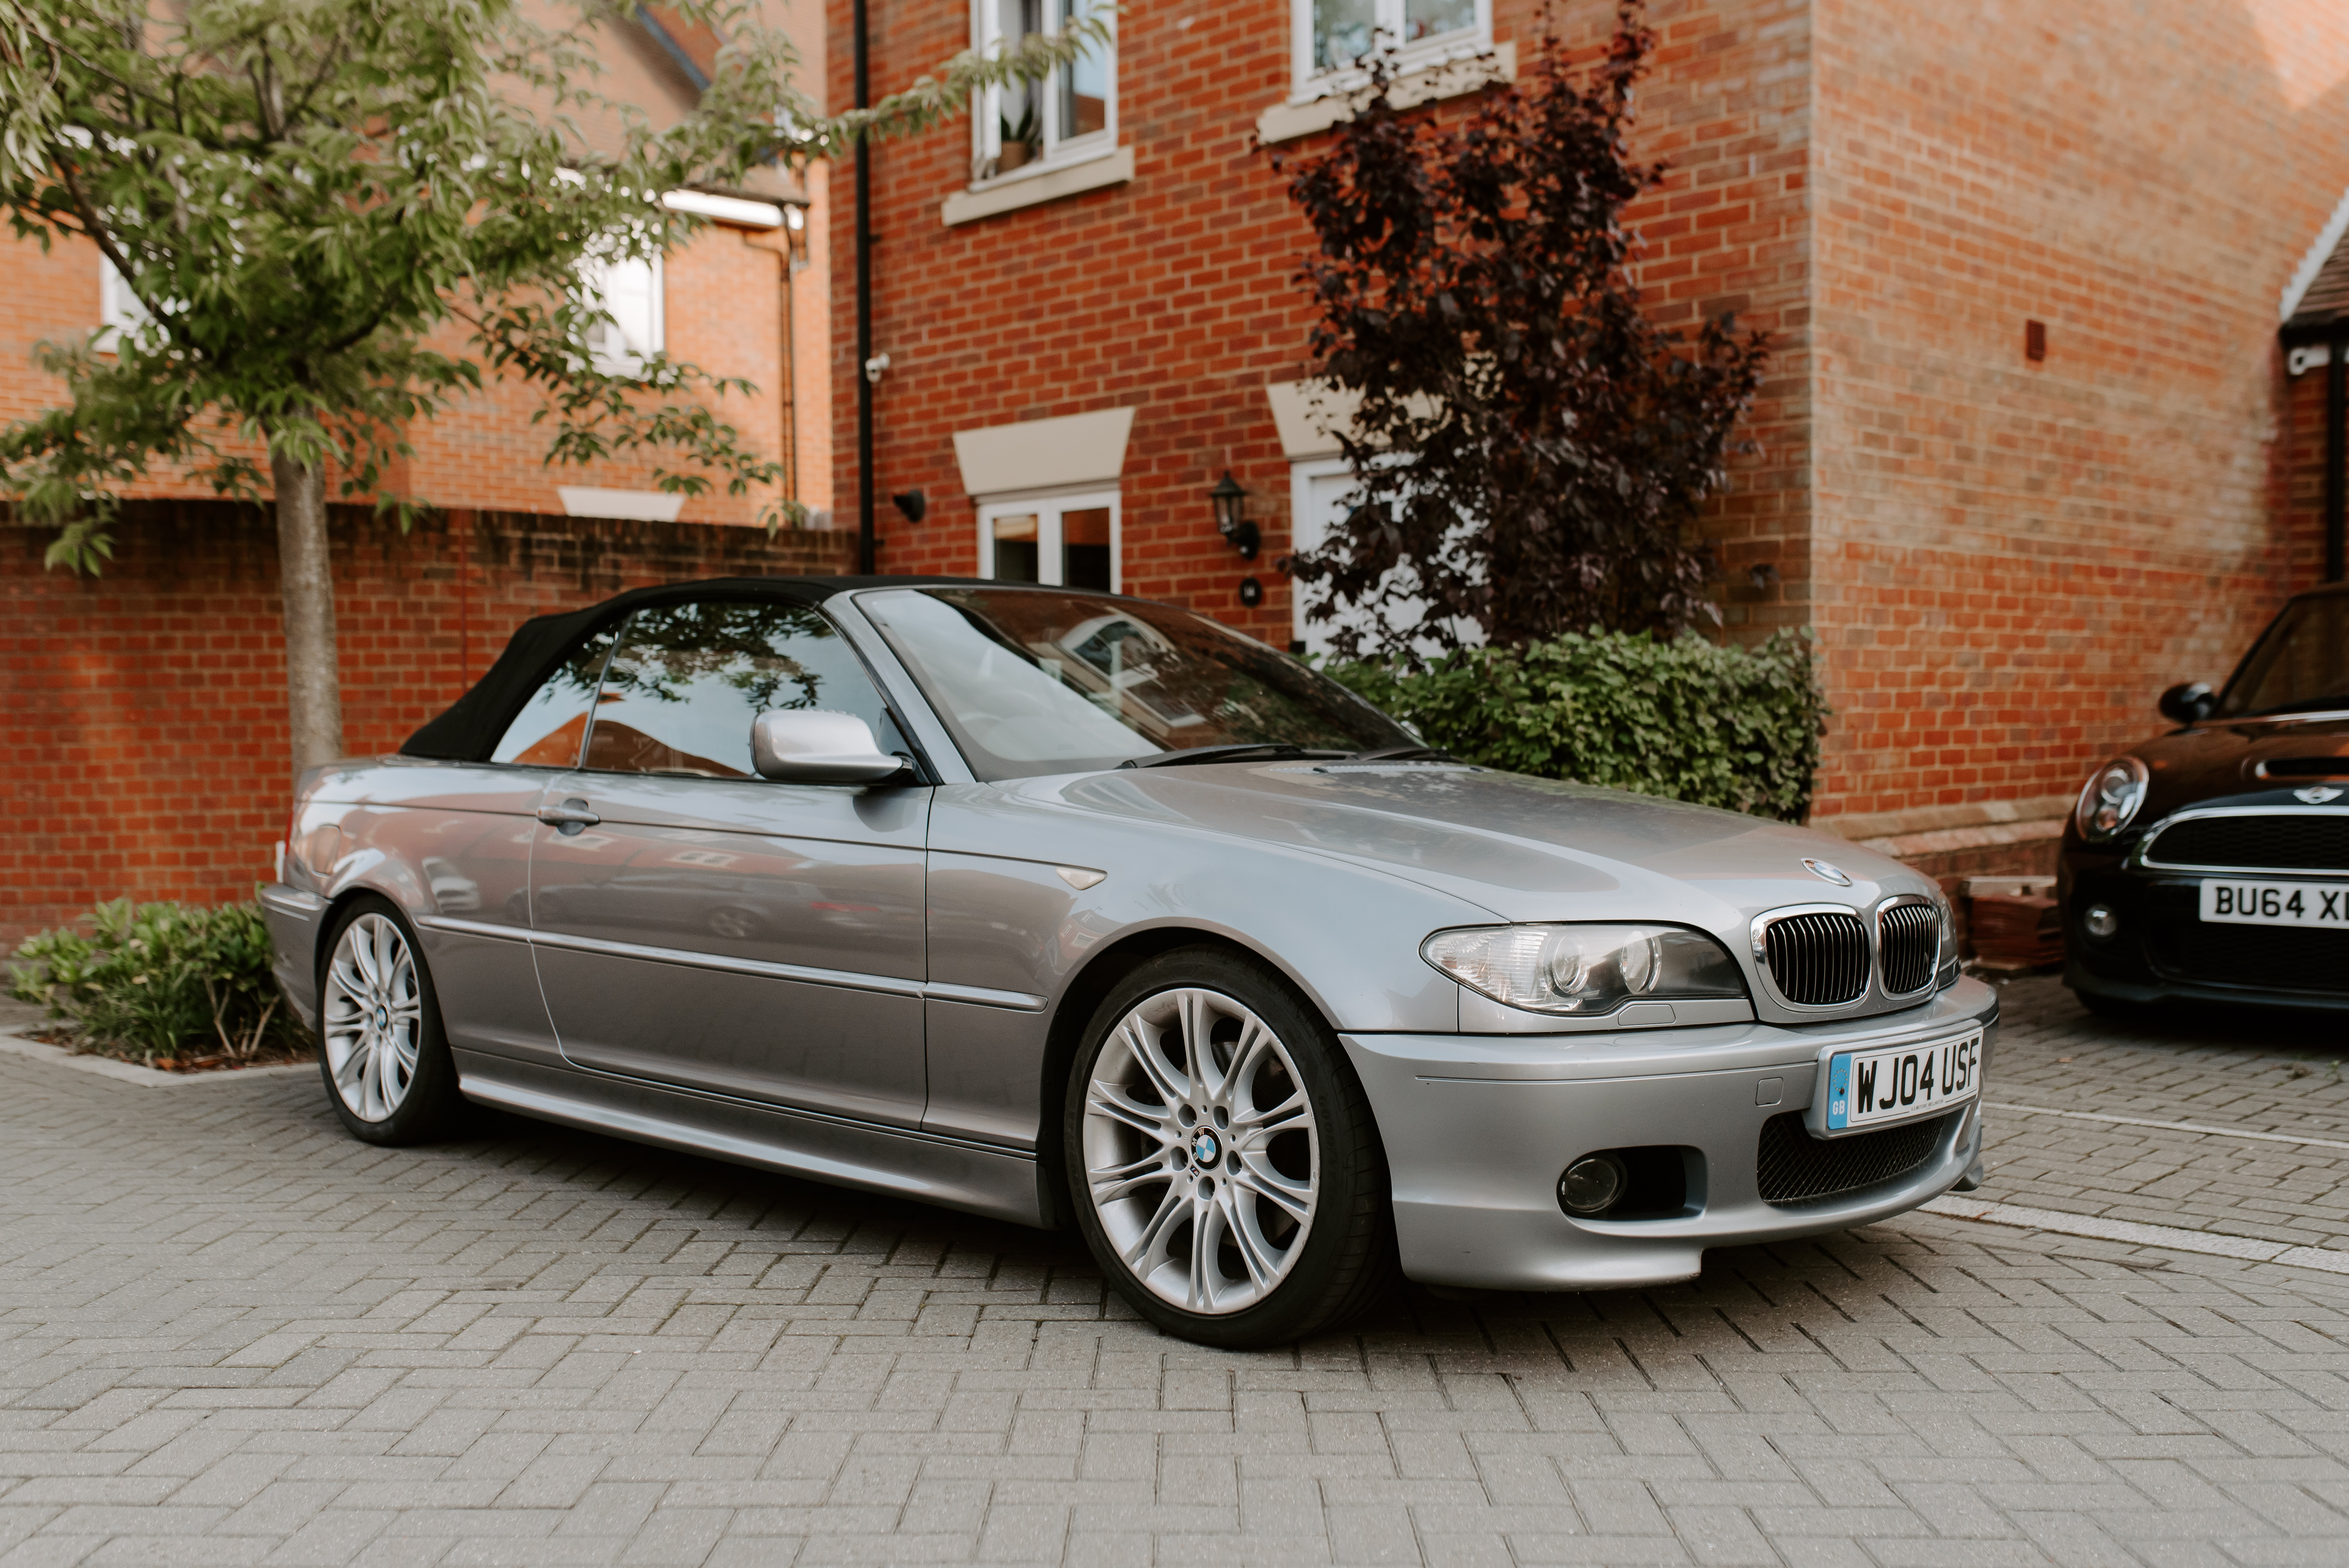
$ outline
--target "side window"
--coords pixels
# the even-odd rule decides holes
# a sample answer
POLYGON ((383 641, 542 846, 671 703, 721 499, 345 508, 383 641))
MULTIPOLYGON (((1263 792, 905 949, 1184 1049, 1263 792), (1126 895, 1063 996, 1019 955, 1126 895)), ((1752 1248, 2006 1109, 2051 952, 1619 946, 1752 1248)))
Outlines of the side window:
POLYGON ((593 702, 617 628, 605 628, 584 641, 548 678, 512 721, 492 752, 492 762, 566 768, 577 767, 593 702))
POLYGON ((812 607, 761 602, 703 601, 635 613, 605 671, 584 766, 597 770, 751 779, 750 729, 756 715, 769 709, 823 709, 849 713, 864 719, 883 750, 908 750, 859 660, 833 626, 812 607))

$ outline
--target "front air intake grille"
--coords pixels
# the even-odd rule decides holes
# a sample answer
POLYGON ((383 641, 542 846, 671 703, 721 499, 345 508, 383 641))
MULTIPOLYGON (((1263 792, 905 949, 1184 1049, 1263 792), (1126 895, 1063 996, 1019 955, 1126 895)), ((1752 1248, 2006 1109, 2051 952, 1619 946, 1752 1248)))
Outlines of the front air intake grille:
POLYGON ((1857 1000, 1868 987, 1869 958, 1866 927, 1856 914, 1818 913, 1785 916, 1772 921, 1765 930, 1764 951, 1771 975, 1781 995, 1794 1005, 1812 1006, 1835 1006, 1857 1000))
POLYGON ((2145 846, 2144 857, 2148 865, 2259 870, 2349 871, 2349 812, 2282 812, 2188 818, 2158 830, 2145 846))
POLYGON ((1924 989, 1934 978, 1940 956, 1940 920, 1935 908, 1928 903, 1905 903, 1887 908, 1879 915, 1879 957, 1884 992, 1891 995, 1903 995, 1924 989))
POLYGON ((1814 1139, 1806 1129, 1804 1113, 1797 1111, 1773 1116, 1762 1125, 1757 1157, 1757 1186, 1764 1202, 1781 1206, 1816 1202, 1890 1181, 1920 1168, 1930 1159, 1951 1118, 1947 1116, 1833 1140, 1814 1139))

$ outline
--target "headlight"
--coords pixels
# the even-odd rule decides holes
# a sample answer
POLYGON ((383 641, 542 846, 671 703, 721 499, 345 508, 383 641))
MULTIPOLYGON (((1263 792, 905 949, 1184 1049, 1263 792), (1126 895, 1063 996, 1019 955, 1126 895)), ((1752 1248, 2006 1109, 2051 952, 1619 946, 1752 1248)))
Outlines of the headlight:
POLYGON ((1959 945, 1953 905, 1944 891, 1936 885, 1932 892, 1932 901, 1938 917, 1940 964, 1936 973, 1936 988, 1944 988, 1955 983, 1960 966, 1959 945))
POLYGON ((1423 943, 1423 956, 1433 966, 1473 990, 1507 1006, 1547 1013, 1601 1017, 1629 1000, 1745 996, 1744 979, 1731 955, 1705 934, 1674 927, 1641 924, 1524 924, 1439 932, 1423 943))
POLYGON ((2107 762, 2092 776, 2083 790, 2075 814, 2082 837, 2094 842, 2107 840, 2126 828, 2137 814, 2146 797, 2149 775, 2146 765, 2136 757, 2123 756, 2107 762))

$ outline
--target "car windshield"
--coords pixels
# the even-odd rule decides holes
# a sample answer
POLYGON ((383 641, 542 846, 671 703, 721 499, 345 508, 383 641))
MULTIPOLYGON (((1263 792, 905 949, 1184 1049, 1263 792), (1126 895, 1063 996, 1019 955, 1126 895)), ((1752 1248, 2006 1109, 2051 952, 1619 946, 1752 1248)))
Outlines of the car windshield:
POLYGON ((2215 713, 2222 718, 2349 708, 2349 595, 2329 593, 2290 603, 2257 644, 2222 696, 2215 713))
POLYGON ((1401 726, 1335 682, 1280 653, 1193 614, 1148 603, 1050 590, 973 587, 867 592, 855 602, 880 628, 921 686, 976 772, 988 780, 1089 770, 1205 747, 1271 744, 1343 752, 1410 746, 1415 741, 1401 726))

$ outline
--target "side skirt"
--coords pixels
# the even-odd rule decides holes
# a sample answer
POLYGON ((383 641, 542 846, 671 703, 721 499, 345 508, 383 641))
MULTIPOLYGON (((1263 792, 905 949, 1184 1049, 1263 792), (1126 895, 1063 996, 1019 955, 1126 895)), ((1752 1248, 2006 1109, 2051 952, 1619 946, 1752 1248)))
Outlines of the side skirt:
POLYGON ((1030 1156, 905 1130, 817 1117, 623 1078, 587 1075, 458 1048, 454 1053, 462 1093, 470 1099, 543 1120, 819 1181, 918 1201, 1028 1226, 1042 1228, 1037 1161, 1030 1156))

